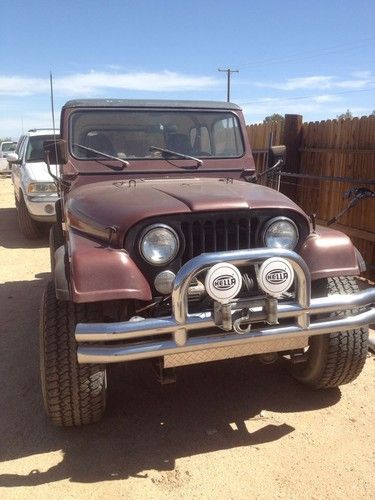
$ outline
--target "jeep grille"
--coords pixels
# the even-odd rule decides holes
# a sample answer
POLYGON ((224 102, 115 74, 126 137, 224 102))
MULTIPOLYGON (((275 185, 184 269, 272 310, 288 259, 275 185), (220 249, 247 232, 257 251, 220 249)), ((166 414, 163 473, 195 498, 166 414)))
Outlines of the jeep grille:
POLYGON ((226 214, 216 214, 209 213, 194 217, 184 218, 180 225, 185 241, 185 249, 182 258, 182 264, 194 257, 206 252, 245 249, 250 248, 254 246, 253 235, 253 222, 249 214, 240 214, 236 213, 226 214))

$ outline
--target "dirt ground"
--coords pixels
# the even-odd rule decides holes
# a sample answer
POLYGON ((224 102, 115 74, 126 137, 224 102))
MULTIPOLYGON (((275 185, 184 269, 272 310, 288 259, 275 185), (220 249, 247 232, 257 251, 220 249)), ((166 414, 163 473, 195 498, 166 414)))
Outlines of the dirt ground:
POLYGON ((375 356, 369 355, 364 371, 355 382, 340 389, 315 392, 306 389, 291 379, 279 365, 263 366, 253 362, 237 360, 180 368, 176 385, 159 387, 147 363, 138 363, 111 367, 109 375, 109 402, 106 416, 100 424, 78 429, 57 429, 50 424, 44 414, 38 376, 38 318, 41 295, 49 275, 49 257, 47 237, 36 243, 26 241, 18 231, 11 181, 0 178, 0 499, 59 498, 210 498, 361 499, 374 498, 375 486, 375 417, 375 356))

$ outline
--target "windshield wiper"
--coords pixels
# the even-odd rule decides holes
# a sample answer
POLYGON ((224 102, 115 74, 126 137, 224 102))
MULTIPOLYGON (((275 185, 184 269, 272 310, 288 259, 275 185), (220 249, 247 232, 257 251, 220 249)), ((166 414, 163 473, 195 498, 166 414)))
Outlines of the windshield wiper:
POLYGON ((177 156, 186 159, 190 159, 196 162, 197 162, 197 166, 201 166, 203 164, 203 160, 197 158, 189 155, 166 149, 153 146, 152 146, 148 149, 151 151, 159 151, 159 152, 177 156))
MULTIPOLYGON (((129 162, 121 158, 115 157, 117 156, 110 155, 86 146, 84 146, 80 144, 75 143, 73 146, 81 148, 81 149, 89 151, 110 159, 116 160, 120 162, 127 167, 129 166, 129 162)), ((96 159, 98 158, 93 158, 96 159)))

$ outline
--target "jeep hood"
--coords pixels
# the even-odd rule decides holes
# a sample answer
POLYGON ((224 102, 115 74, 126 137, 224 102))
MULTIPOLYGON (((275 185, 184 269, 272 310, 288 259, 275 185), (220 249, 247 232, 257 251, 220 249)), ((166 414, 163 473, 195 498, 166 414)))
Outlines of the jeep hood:
POLYGON ((83 231, 94 236, 108 238, 110 227, 116 226, 118 237, 123 238, 127 231, 136 223, 150 217, 160 216, 161 222, 164 215, 173 214, 185 214, 191 212, 199 212, 256 209, 288 209, 304 215, 300 208, 284 195, 274 190, 265 187, 231 179, 191 178, 177 179, 110 181, 92 183, 72 189, 67 198, 66 208, 68 224, 73 228, 83 231))

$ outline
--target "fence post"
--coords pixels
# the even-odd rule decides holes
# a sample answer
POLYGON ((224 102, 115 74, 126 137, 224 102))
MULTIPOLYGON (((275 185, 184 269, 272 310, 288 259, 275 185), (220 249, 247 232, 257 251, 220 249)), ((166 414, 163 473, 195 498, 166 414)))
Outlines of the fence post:
MULTIPOLYGON (((289 114, 285 114, 284 131, 284 137, 283 141, 286 148, 286 164, 284 168, 284 172, 296 173, 300 173, 300 155, 299 150, 302 138, 302 122, 303 118, 301 115, 289 114)), ((298 180, 295 178, 287 178, 285 182, 281 181, 281 191, 293 200, 297 202, 297 184, 298 180), (292 183, 295 185, 290 185, 292 183)))

